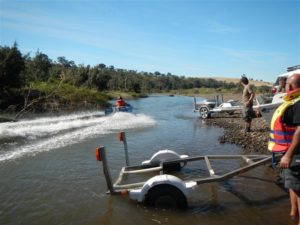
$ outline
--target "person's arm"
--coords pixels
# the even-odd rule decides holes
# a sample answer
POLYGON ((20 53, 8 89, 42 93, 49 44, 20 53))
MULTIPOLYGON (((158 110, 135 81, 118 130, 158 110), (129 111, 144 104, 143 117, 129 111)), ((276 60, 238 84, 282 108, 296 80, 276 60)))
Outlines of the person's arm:
POLYGON ((299 101, 294 105, 293 116, 293 124, 297 125, 296 126, 296 130, 293 136, 292 142, 291 145, 286 153, 282 158, 280 164, 280 165, 282 168, 286 168, 290 165, 293 154, 297 153, 299 154, 300 152, 299 152, 295 152, 300 149, 300 103, 299 101))
POLYGON ((247 104, 247 106, 254 104, 253 103, 253 99, 254 101, 255 94, 250 86, 248 86, 248 91, 250 94, 249 100, 247 104))
POLYGON ((288 150, 281 159, 280 163, 280 167, 284 168, 288 168, 291 162, 292 157, 295 153, 298 146, 299 149, 300 141, 300 125, 298 126, 297 127, 293 137, 291 145, 288 150))
POLYGON ((255 95, 255 94, 252 90, 252 92, 249 99, 250 102, 253 102, 255 95))

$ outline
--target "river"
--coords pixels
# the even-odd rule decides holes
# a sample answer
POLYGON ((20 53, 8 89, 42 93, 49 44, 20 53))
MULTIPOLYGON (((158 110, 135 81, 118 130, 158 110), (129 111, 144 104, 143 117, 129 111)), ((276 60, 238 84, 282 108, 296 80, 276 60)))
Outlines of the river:
MULTIPOLYGON (((134 108, 134 114, 119 113, 109 116, 103 116, 103 112, 80 112, 67 115, 36 117, 19 121, 0 124, 0 224, 6 225, 27 224, 33 225, 62 224, 76 224, 127 225, 139 224, 148 225, 156 224, 223 225, 282 225, 293 224, 288 215, 289 211, 289 201, 287 193, 274 183, 276 179, 275 173, 270 167, 261 166, 253 170, 224 182, 203 184, 197 187, 187 210, 183 211, 175 210, 165 210, 146 207, 131 200, 126 197, 106 195, 106 184, 101 165, 95 158, 95 148, 101 145, 106 147, 112 177, 115 180, 125 162, 123 146, 118 140, 118 131, 125 131, 128 143, 129 155, 131 165, 136 165, 149 158, 157 151, 163 149, 170 149, 182 154, 193 156, 208 154, 241 154, 240 148, 234 145, 226 144, 219 144, 218 137, 223 133, 221 128, 206 125, 193 110, 193 98, 178 96, 173 97, 158 95, 154 95, 147 98, 128 101, 134 108)), ((185 169, 186 176, 198 176, 202 174, 200 170, 185 169)), ((225 162, 218 164, 218 170, 225 170, 234 166, 225 162)))

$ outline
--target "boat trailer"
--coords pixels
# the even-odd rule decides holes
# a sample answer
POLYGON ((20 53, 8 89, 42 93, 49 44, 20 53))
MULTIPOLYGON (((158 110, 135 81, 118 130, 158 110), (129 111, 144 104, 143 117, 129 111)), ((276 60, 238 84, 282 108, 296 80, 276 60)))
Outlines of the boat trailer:
POLYGON ((185 155, 180 155, 171 150, 161 150, 154 154, 151 159, 143 162, 140 165, 130 166, 127 147, 126 137, 124 132, 119 132, 119 140, 123 142, 124 146, 126 161, 126 166, 122 167, 119 175, 116 181, 112 183, 110 172, 106 155, 106 150, 103 146, 96 148, 96 158, 98 161, 102 161, 103 169, 107 185, 108 191, 107 193, 113 195, 129 195, 130 199, 143 203, 147 205, 156 207, 179 208, 183 209, 187 207, 188 203, 188 199, 197 185, 206 183, 223 181, 267 163, 271 163, 272 159, 272 155, 214 155, 196 156, 192 157, 185 155), (177 171, 188 163, 194 161, 204 161, 208 172, 208 177, 200 177, 195 179, 183 180, 176 176, 170 174, 170 171, 175 170, 177 171), (243 161, 245 165, 224 174, 217 174, 212 165, 211 160, 215 160, 218 159, 224 160, 233 159, 243 161), (146 181, 126 184, 122 184, 125 177, 130 174, 148 174, 152 177, 146 181), (152 175, 157 172, 157 175, 152 175))
MULTIPOLYGON (((232 115, 235 113, 241 113, 243 110, 243 105, 237 101, 232 100, 226 101, 228 102, 223 102, 223 95, 221 102, 219 99, 218 94, 214 99, 210 100, 206 100, 202 102, 198 102, 194 96, 194 112, 199 112, 201 119, 209 119, 214 114, 222 114, 226 113, 232 115)), ((262 116, 269 125, 274 111, 283 103, 283 97, 285 93, 281 93, 274 96, 271 103, 267 103, 263 102, 264 100, 264 96, 256 96, 256 104, 252 107, 255 113, 254 118, 258 118, 262 116)))
POLYGON ((242 104, 237 101, 233 100, 230 100, 224 103, 223 96, 222 94, 220 99, 218 94, 214 99, 209 100, 205 100, 201 102, 197 102, 196 98, 194 96, 194 112, 199 112, 200 116, 202 119, 206 119, 210 118, 213 114, 227 113, 227 114, 231 115, 237 112, 241 112, 243 108, 242 104))

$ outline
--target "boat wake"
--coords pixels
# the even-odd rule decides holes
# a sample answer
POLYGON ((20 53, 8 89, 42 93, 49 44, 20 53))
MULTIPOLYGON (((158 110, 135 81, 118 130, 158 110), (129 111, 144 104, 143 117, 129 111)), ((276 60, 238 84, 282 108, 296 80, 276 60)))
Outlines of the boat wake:
POLYGON ((78 143, 86 139, 98 137, 99 136, 124 130, 147 127, 155 125, 155 121, 148 116, 141 114, 136 115, 129 113, 116 113, 110 116, 104 117, 103 113, 95 112, 91 112, 89 113, 80 113, 66 116, 38 118, 31 120, 26 120, 15 122, 0 123, 0 162, 3 161, 14 159, 27 155, 32 155, 73 144, 78 143))

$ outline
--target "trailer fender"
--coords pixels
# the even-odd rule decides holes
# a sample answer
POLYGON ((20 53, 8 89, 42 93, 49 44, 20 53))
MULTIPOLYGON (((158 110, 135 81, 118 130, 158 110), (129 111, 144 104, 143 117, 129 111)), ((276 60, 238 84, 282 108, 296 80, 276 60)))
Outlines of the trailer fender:
POLYGON ((171 186, 179 190, 185 197, 186 198, 188 198, 190 194, 196 185, 197 185, 196 182, 191 181, 189 182, 184 182, 179 178, 175 176, 166 174, 162 175, 158 175, 151 178, 147 181, 145 183, 142 188, 138 189, 134 189, 129 191, 129 196, 130 198, 139 202, 144 202, 146 198, 146 196, 149 192, 152 189, 161 186, 161 187, 167 185, 171 186))
POLYGON ((159 163, 169 160, 173 160, 186 158, 189 156, 187 155, 180 155, 174 151, 165 149, 167 150, 161 150, 155 153, 150 159, 150 160, 143 161, 142 164, 144 166, 157 166, 161 164, 159 163))

